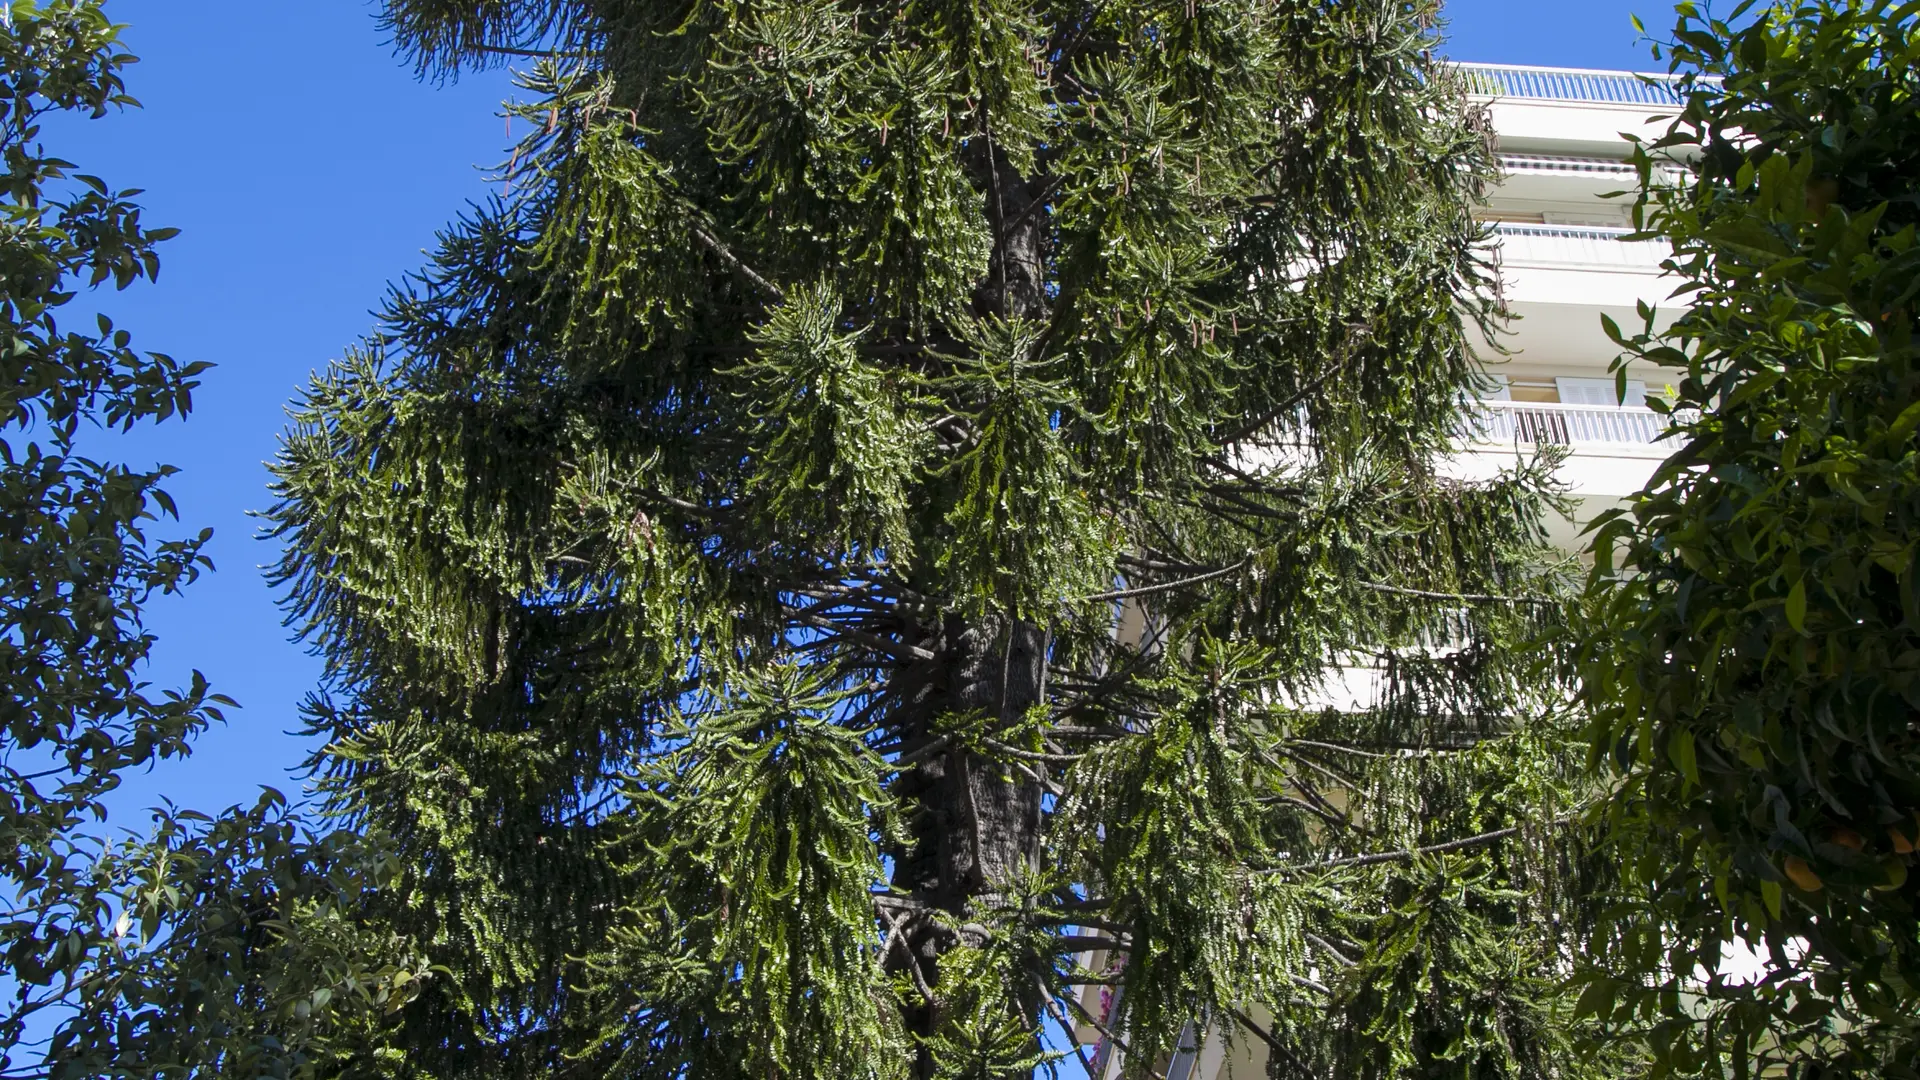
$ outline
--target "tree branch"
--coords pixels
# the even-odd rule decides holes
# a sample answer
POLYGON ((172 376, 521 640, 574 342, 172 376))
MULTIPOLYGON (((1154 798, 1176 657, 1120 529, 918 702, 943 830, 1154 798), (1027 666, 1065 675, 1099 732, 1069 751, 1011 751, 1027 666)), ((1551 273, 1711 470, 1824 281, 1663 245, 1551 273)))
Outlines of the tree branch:
POLYGON ((990 737, 982 736, 981 743, 984 747, 997 753, 1022 760, 1042 763, 1071 765, 1082 759, 1085 754, 1052 754, 1023 750, 990 737))
POLYGON ((879 636, 848 627, 841 626, 829 620, 783 603, 782 610, 789 617, 813 627, 861 644, 901 661, 912 660, 932 661, 938 657, 932 651, 909 644, 893 642, 879 636))
POLYGON ((1115 934, 1129 934, 1132 928, 1126 924, 1117 923, 1081 912, 1077 914, 1065 914, 1053 916, 1035 917, 1030 920, 1034 925, 1047 926, 1068 926, 1102 930, 1115 934))
POLYGON ((1037 975, 1034 981, 1047 1000, 1046 1010, 1065 1035, 1086 1072, 1088 1080, 1099 1080, 1094 1074, 1092 1062, 1087 1056, 1075 1032, 1066 1017, 1065 1009, 1059 1006, 1058 996, 1053 993, 1037 975))
POLYGON ((1252 421, 1246 423, 1218 440, 1218 444, 1224 446, 1231 445, 1253 434, 1303 403, 1307 397, 1317 390, 1345 367, 1352 351, 1350 344, 1343 350, 1340 359, 1318 374, 1289 398, 1252 421))
POLYGON ((688 228, 695 238, 736 272, 766 293, 775 301, 779 302, 785 299, 784 292, 746 264, 727 246, 706 232, 699 224, 690 222, 688 228))
POLYGON ((1011 235, 1011 233, 1039 208, 1061 187, 1064 180, 1064 175, 1054 177, 1041 191, 1033 196, 1026 206, 1004 224, 1002 235, 996 238, 996 247, 1011 235))
MULTIPOLYGON (((1296 503, 1304 503, 1307 493, 1296 487, 1276 487, 1234 465, 1223 457, 1212 456, 1201 459, 1203 463, 1230 474, 1256 493, 1286 499, 1296 503)), ((1207 490, 1217 492, 1224 489, 1217 486, 1209 486, 1207 490)))
POLYGON ((1290 521, 1297 520, 1300 516, 1298 511, 1282 511, 1262 506, 1249 500, 1245 496, 1222 485, 1210 485, 1202 489, 1206 494, 1230 504, 1230 510, 1213 506, 1194 500, 1188 500, 1187 504, 1211 513, 1227 513, 1233 511, 1252 516, 1271 520, 1290 521))
POLYGON ((1472 603, 1499 603, 1559 607, 1561 602, 1545 597, 1450 593, 1418 590, 1365 581, 1356 581, 1357 585, 1374 591, 1417 598, 1472 603))
POLYGON ((1255 872, 1270 874, 1370 865, 1410 860, 1426 855, 1447 853, 1490 844, 1517 834, 1521 828, 1515 826, 1439 844, 1395 852, 1387 852, 1330 860, 1318 863, 1267 868, 1255 872))
POLYGON ((1083 1017, 1086 1021, 1106 1038, 1120 1048, 1123 1053, 1130 1057, 1133 1056, 1131 1049, 1116 1035, 1076 1000, 1071 996, 1062 999, 1083 1017))
POLYGON ((904 754, 891 764, 896 771, 903 771, 945 749, 956 741, 956 735, 946 734, 937 737, 910 753, 904 754))
POLYGON ((1304 936, 1308 942, 1323 950, 1343 967, 1350 968, 1357 966, 1357 962, 1349 958, 1328 941, 1312 933, 1306 933, 1304 936))
POLYGON ((1105 951, 1111 952, 1128 951, 1130 947, 1125 943, 1116 939, 1092 935, 1070 935, 1064 934, 1055 936, 1053 940, 1058 951, 1074 953, 1084 952, 1105 951))
POLYGON ((492 45, 477 45, 469 47, 471 51, 482 54, 510 56, 539 59, 547 58, 558 59, 596 59, 597 54, 556 50, 538 50, 492 45))
POLYGON ((916 988, 930 1008, 938 1009, 939 1003, 921 968, 920 957, 914 952, 910 943, 906 941, 899 927, 888 914, 877 896, 873 907, 888 931, 888 941, 881 960, 890 956, 897 944, 907 956, 908 970, 916 988))
POLYGON ((1236 1008, 1230 1008, 1229 1012, 1239 1024, 1246 1028, 1268 1045, 1272 1049, 1286 1057, 1303 1076, 1309 1076, 1314 1072, 1295 1053, 1292 1048, 1279 1041, 1276 1037, 1256 1023, 1244 1012, 1236 1008))
POLYGON ((1247 567, 1250 561, 1243 558, 1240 562, 1210 572, 1179 580, 1131 589, 1079 597, 1073 602, 1108 602, 1170 591, 1237 573, 1247 567))

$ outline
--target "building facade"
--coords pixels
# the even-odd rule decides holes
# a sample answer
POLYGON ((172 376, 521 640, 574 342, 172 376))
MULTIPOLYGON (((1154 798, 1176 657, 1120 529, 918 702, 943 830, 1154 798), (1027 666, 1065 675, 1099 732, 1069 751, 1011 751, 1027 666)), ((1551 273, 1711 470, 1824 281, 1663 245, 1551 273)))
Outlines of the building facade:
POLYGON ((1484 95, 1497 139, 1503 181, 1491 193, 1483 212, 1494 231, 1505 298, 1516 317, 1501 352, 1488 346, 1482 353, 1495 388, 1479 405, 1480 421, 1471 445, 1454 466, 1463 477, 1487 477, 1543 442, 1567 446, 1569 455, 1559 475, 1576 501, 1575 520, 1553 523, 1555 539, 1571 552, 1581 548, 1578 532, 1593 515, 1641 489, 1670 448, 1660 440, 1666 421, 1645 404, 1648 394, 1662 394, 1669 372, 1628 370, 1624 398, 1610 365, 1619 352, 1601 327, 1604 314, 1630 334, 1642 324, 1638 304, 1654 307, 1663 326, 1673 320, 1672 281, 1661 276, 1660 264, 1668 248, 1660 241, 1629 241, 1631 197, 1606 197, 1639 186, 1626 134, 1653 141, 1677 107, 1665 78, 1628 73, 1471 64, 1461 66, 1484 95))
MULTIPOLYGON (((1677 309, 1659 265, 1668 250, 1663 242, 1630 240, 1632 197, 1608 197, 1638 187, 1627 135, 1654 140, 1678 105, 1663 75, 1466 63, 1459 66, 1490 115, 1503 176, 1481 211, 1492 228, 1504 299, 1516 318, 1498 343, 1479 342, 1490 388, 1474 406, 1475 423, 1449 469, 1462 479, 1488 479, 1545 444, 1567 448, 1559 476, 1572 500, 1573 517, 1548 523, 1551 537, 1571 555, 1583 549, 1581 530, 1595 515, 1641 489, 1672 447, 1661 439, 1667 422, 1645 402, 1666 392, 1666 371, 1627 369, 1624 390, 1611 366, 1619 352, 1602 327, 1603 314, 1630 334, 1642 325, 1641 303, 1656 309, 1658 325, 1669 325, 1677 309)), ((1168 1080, 1262 1080, 1267 1074, 1267 1046, 1246 1034, 1229 1043, 1220 1032, 1188 1031, 1163 1071, 1168 1080)), ((1113 1080, 1121 1073, 1120 1055, 1101 1030, 1089 1024, 1075 1032, 1094 1052, 1092 1059, 1098 1080, 1113 1080)), ((1112 987, 1089 986, 1080 997, 1088 1012, 1105 1020, 1116 1004, 1112 987)), ((1360 698, 1369 692, 1372 674, 1356 670, 1350 686, 1333 690, 1360 698)), ((1109 963, 1105 953, 1084 958, 1097 971, 1109 963)))

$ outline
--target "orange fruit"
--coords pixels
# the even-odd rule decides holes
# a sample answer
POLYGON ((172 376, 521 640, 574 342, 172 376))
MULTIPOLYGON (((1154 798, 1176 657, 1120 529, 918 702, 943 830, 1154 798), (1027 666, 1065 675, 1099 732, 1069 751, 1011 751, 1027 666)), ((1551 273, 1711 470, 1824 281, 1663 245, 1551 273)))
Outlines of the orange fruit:
POLYGON ((1817 892, 1823 888, 1823 882, 1806 861, 1796 855, 1788 855, 1784 861, 1784 872, 1795 886, 1806 892, 1817 892))

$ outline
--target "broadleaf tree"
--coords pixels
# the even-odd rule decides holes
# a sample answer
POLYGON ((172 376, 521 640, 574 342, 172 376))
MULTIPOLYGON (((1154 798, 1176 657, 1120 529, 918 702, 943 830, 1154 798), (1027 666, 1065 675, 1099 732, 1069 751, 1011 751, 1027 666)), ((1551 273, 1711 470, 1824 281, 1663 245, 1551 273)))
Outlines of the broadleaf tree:
POLYGON ((1111 1039, 1128 1069, 1153 1069, 1188 1031, 1228 1038, 1285 1076, 1613 1076, 1571 1046, 1569 858, 1558 829, 1579 779, 1552 717, 1565 688, 1531 645, 1561 609, 1540 521, 1556 502, 1550 458, 1474 483, 1446 471, 1501 306, 1474 204, 1496 171, 1485 121, 1437 50, 1431 2, 920 0, 392 0, 383 10, 396 44, 430 76, 508 62, 521 68, 505 193, 447 229, 427 269, 394 289, 376 334, 309 384, 278 459, 274 525, 290 617, 329 665, 309 715, 330 746, 314 761, 335 814, 390 838, 402 873, 364 914, 424 949, 439 972, 388 1033, 410 1076, 1013 1077, 1086 1059, 1080 1037, 1111 1039), (1096 1015, 1092 985, 1116 988, 1110 1015, 1096 1015))
POLYGON ((49 149, 45 139, 136 104, 125 88, 131 57, 98 0, 10 0, 0 13, 0 325, 0 839, 0 1077, 291 1075, 343 1057, 365 1059, 372 1044, 355 1041, 388 1006, 407 999, 423 971, 398 936, 374 937, 349 915, 379 883, 382 865, 361 836, 304 822, 277 792, 213 816, 163 806, 147 816, 115 794, 128 773, 181 757, 228 705, 196 671, 177 690, 152 687, 155 639, 142 614, 153 597, 181 592, 206 568, 207 529, 169 537, 177 514, 165 486, 174 468, 133 468, 109 457, 129 430, 185 416, 205 366, 142 350, 105 312, 117 292, 157 277, 160 247, 175 231, 144 224, 137 190, 115 188, 49 149))
POLYGON ((1584 1006, 1650 1047, 1658 1075, 1913 1077, 1920 1068, 1920 878, 1908 876, 1920 834, 1920 538, 1920 355, 1913 338, 1920 269, 1920 42, 1914 34, 1920 3, 1845 2, 1737 6, 1724 19, 1686 3, 1666 44, 1685 104, 1664 136, 1639 147, 1639 227, 1673 245, 1667 266, 1687 307, 1669 331, 1657 334, 1652 311, 1632 337, 1614 328, 1628 359, 1673 368, 1678 449, 1631 505, 1598 524, 1583 672, 1593 758, 1615 781, 1603 814, 1622 876, 1616 916, 1602 923, 1584 1006))

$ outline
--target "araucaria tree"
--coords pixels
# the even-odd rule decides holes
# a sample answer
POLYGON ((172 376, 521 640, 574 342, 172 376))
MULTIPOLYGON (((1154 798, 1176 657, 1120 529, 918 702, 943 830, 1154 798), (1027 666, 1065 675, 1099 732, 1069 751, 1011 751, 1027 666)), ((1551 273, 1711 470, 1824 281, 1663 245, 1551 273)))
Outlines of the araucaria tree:
POLYGON ((1557 693, 1521 648, 1556 609, 1541 561, 1546 462, 1476 485, 1439 468, 1477 374, 1469 340, 1499 315, 1471 203, 1493 170, 1484 130, 1435 49, 1435 4, 1394 0, 887 0, 392 0, 385 15, 397 42, 430 74, 517 58, 527 69, 507 196, 451 228, 427 272, 393 294, 379 335, 308 388, 278 465, 282 579, 294 618, 331 665, 311 720, 332 742, 317 762, 336 810, 392 836, 402 873, 372 909, 447 972, 398 1016, 395 1068, 417 1076, 1012 1077, 1080 1052, 1062 1030, 1094 1031, 1079 985, 1119 987, 1107 1028, 1145 1070, 1192 1024, 1300 1076, 1572 1076, 1601 1067, 1566 1054, 1554 823, 1563 791, 1560 747, 1534 719, 1557 693))

